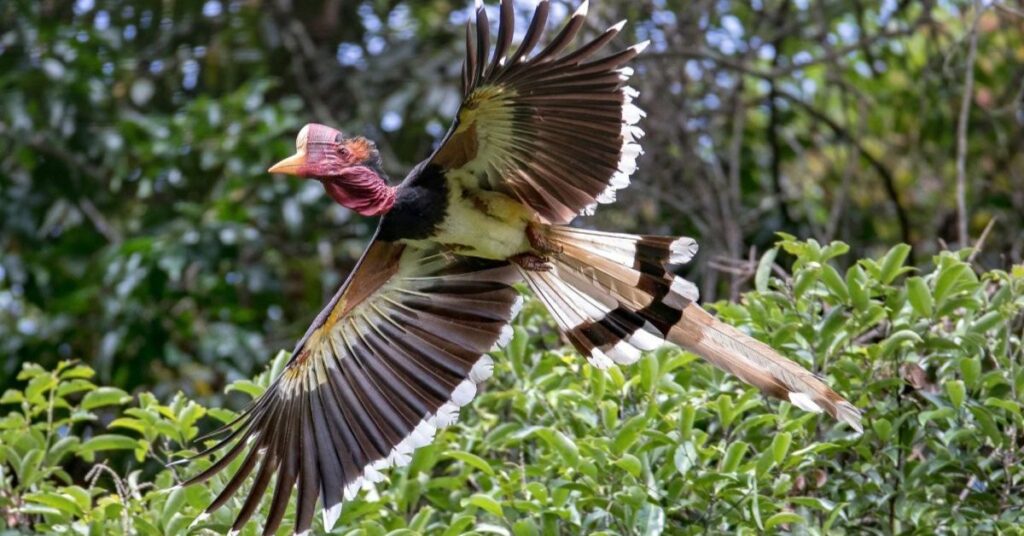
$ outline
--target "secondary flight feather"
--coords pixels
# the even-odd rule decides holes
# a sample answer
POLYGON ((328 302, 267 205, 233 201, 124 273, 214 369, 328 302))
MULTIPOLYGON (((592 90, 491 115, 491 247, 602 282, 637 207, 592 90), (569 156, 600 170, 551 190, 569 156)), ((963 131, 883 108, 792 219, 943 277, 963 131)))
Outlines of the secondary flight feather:
POLYGON ((374 143, 317 123, 305 126, 296 139, 296 153, 269 170, 320 181, 331 199, 363 215, 381 217, 377 232, 353 272, 299 341, 286 368, 261 397, 224 430, 220 440, 199 455, 220 454, 215 463, 183 484, 205 481, 239 458, 241 464, 206 512, 225 504, 246 482, 253 482, 232 529, 237 532, 246 524, 275 480, 264 535, 277 531, 293 494, 297 496, 294 531, 303 534, 311 529, 317 502, 321 502, 325 528, 336 524, 344 500, 352 498, 366 481, 379 482, 386 468, 408 464, 413 450, 431 442, 438 429, 453 423, 494 367, 487 352, 509 340, 509 324, 522 302, 512 285, 523 279, 551 313, 565 338, 597 368, 634 363, 643 352, 671 342, 694 352, 768 394, 807 410, 826 413, 860 430, 860 411, 810 372, 747 335, 714 319, 697 304, 697 287, 673 273, 670 267, 688 262, 697 252, 697 242, 687 237, 642 236, 577 229, 565 224, 615 200, 615 191, 628 186, 641 152, 643 111, 633 103, 639 93, 626 84, 634 72, 627 64, 645 49, 646 42, 606 53, 626 22, 617 23, 592 40, 573 47, 588 12, 585 1, 553 36, 545 38, 550 3, 541 0, 520 45, 512 47, 515 19, 511 0, 503 0, 493 47, 486 10, 478 3, 475 24, 467 25, 462 104, 440 147, 396 185, 389 184, 374 143))

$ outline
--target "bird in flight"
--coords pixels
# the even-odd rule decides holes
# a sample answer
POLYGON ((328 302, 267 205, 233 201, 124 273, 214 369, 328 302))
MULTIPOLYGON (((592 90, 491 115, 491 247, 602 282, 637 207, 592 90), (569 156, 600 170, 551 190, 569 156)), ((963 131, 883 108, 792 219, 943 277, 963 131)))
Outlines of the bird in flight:
POLYGON ((254 473, 254 481, 231 530, 238 532, 251 517, 276 474, 276 484, 263 532, 272 535, 280 525, 294 489, 298 489, 294 532, 309 532, 319 499, 328 530, 338 519, 343 501, 352 498, 364 483, 381 481, 383 469, 408 464, 415 449, 431 442, 439 428, 452 424, 494 367, 488 352, 511 337, 510 323, 522 301, 512 284, 524 280, 552 315, 565 338, 596 368, 635 363, 643 352, 673 342, 767 393, 809 411, 826 413, 860 430, 860 412, 812 373, 736 329, 717 320, 697 305, 698 289, 669 268, 689 261, 698 250, 695 240, 683 237, 644 236, 570 228, 569 222, 615 200, 615 191, 627 186, 637 166, 644 113, 635 104, 637 91, 625 84, 634 73, 628 65, 648 44, 643 43, 610 53, 602 52, 624 27, 624 20, 582 45, 570 48, 586 19, 586 1, 542 47, 550 2, 540 1, 521 43, 513 49, 514 15, 512 0, 501 0, 499 28, 492 47, 487 11, 477 3, 475 29, 468 23, 462 79, 463 100, 450 129, 436 150, 395 186, 387 180, 374 142, 319 124, 307 124, 298 134, 295 153, 268 170, 319 181, 334 201, 365 216, 380 216, 376 234, 351 274, 299 341, 287 366, 260 398, 224 429, 225 436, 199 456, 224 451, 212 465, 183 484, 203 482, 242 456, 240 465, 206 513, 223 506, 254 473))

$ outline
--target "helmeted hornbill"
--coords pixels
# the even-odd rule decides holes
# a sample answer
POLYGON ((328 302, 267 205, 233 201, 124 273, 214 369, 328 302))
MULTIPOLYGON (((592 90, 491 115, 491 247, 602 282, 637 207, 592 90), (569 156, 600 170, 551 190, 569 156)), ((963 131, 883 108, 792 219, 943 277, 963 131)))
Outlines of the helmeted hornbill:
POLYGON ((488 351, 510 339, 509 323, 522 302, 512 284, 523 279, 549 310, 566 339, 597 368, 631 363, 668 341, 690 350, 765 392, 809 411, 824 411, 860 430, 860 411, 808 371, 745 334, 715 319, 699 306, 696 286, 670 272, 669 266, 688 262, 698 250, 694 239, 591 231, 565 226, 579 214, 591 214, 598 204, 614 202, 616 190, 627 186, 641 152, 639 120, 645 115, 634 103, 637 92, 625 84, 634 71, 626 65, 646 47, 646 42, 594 59, 624 26, 618 23, 588 43, 565 52, 585 22, 586 2, 538 53, 549 10, 548 1, 540 1, 522 43, 510 53, 514 22, 512 0, 501 0, 499 32, 492 48, 486 11, 477 4, 475 32, 467 25, 462 104, 450 129, 436 151, 396 186, 389 185, 373 142, 319 124, 307 124, 298 135, 295 154, 269 170, 319 180, 333 200, 365 216, 381 216, 375 237, 350 276, 298 343, 286 368, 266 392, 226 428, 227 436, 200 455, 228 449, 213 465, 184 484, 206 480, 244 453, 242 464, 206 512, 222 506, 255 471, 255 481, 232 529, 240 530, 258 506, 274 474, 277 482, 263 534, 276 531, 294 488, 298 488, 295 532, 310 530, 317 497, 322 499, 325 526, 331 527, 339 516, 342 501, 353 496, 365 480, 378 481, 384 468, 408 463, 413 450, 430 442, 438 428, 452 424, 494 367, 488 351))

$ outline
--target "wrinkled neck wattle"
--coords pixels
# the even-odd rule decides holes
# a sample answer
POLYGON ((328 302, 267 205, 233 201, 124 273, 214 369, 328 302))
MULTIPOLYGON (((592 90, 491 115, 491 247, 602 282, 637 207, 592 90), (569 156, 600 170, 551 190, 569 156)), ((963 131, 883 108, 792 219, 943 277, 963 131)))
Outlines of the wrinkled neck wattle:
POLYGON ((372 169, 360 166, 345 169, 344 174, 322 180, 327 193, 338 203, 364 216, 374 216, 382 214, 390 210, 395 200, 395 188, 391 186, 372 169))

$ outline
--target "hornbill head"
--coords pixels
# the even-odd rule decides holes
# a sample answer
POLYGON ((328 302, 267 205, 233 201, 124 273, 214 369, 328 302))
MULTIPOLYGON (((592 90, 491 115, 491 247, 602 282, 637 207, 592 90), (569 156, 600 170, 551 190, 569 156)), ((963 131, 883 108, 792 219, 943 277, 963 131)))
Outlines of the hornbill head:
POLYGON ((296 153, 272 166, 268 171, 272 173, 279 173, 308 178, 322 178, 342 175, 345 169, 361 165, 371 167, 379 166, 379 154, 374 143, 362 137, 347 138, 338 130, 321 124, 309 123, 302 128, 296 137, 296 153))
POLYGON ((296 153, 269 168, 269 173, 281 173, 321 181, 329 195, 340 204, 367 216, 379 215, 390 209, 394 201, 394 188, 389 186, 382 170, 379 152, 372 141, 362 137, 347 138, 338 130, 321 124, 309 123, 301 129, 296 139, 296 153))

